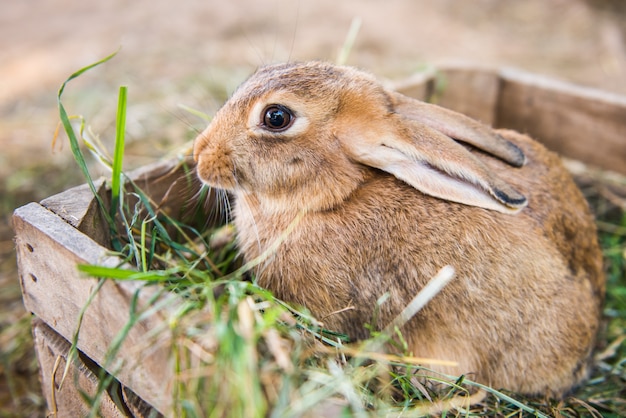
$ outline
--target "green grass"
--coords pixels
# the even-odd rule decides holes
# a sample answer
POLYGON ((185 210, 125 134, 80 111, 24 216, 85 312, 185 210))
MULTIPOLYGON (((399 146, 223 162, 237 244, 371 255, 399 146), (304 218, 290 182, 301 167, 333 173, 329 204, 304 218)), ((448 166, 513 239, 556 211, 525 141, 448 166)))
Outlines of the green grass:
MULTIPOLYGON (((335 411, 345 416, 418 416, 442 405, 460 404, 458 408, 439 413, 444 416, 626 416, 626 331, 626 214, 602 195, 602 187, 587 187, 585 191, 597 214, 601 241, 607 265, 608 283, 606 311, 607 326, 600 340, 598 367, 589 382, 572 396, 562 401, 528 398, 483 386, 463 377, 434 377, 409 357, 385 355, 377 350, 394 330, 377 334, 369 341, 348 344, 345 336, 320 327, 318 322, 304 311, 290 306, 255 284, 251 269, 258 260, 240 266, 232 239, 216 244, 217 236, 229 236, 229 226, 204 227, 202 210, 185 220, 168 216, 139 188, 122 174, 122 164, 126 90, 121 88, 118 109, 117 137, 113 161, 91 142, 84 143, 81 133, 84 126, 82 118, 77 135, 61 100, 67 82, 111 58, 107 58, 72 75, 59 91, 59 107, 62 123, 70 140, 75 158, 89 183, 93 185, 81 148, 95 150, 99 160, 112 169, 113 206, 99 201, 113 235, 112 249, 124 260, 134 265, 134 270, 81 266, 85 274, 110 280, 141 280, 178 294, 183 302, 169 320, 166 331, 173 336, 172 354, 178 379, 172 394, 177 416, 247 416, 296 417, 313 410, 321 415, 335 411), (463 406, 461 401, 470 395, 482 399, 472 406, 463 406), (424 382, 439 383, 436 390, 424 382)), ((150 306, 142 310, 134 306, 128 325, 112 343, 104 366, 110 366, 130 327, 160 306, 150 306)), ((103 384, 99 393, 88 398, 95 413, 107 384, 103 384)), ((192 185, 193 170, 183 169, 184 175, 192 185)), ((198 191, 201 201, 208 190, 198 191)), ((109 377, 102 373, 103 382, 109 377)))

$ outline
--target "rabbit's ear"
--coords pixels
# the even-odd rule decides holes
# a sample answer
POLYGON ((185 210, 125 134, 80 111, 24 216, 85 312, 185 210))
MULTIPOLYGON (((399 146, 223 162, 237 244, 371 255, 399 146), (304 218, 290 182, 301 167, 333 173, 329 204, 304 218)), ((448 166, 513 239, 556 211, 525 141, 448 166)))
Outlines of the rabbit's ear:
POLYGON ((386 91, 392 100, 394 112, 408 118, 422 123, 429 126, 446 135, 459 141, 467 143, 516 167, 521 167, 525 162, 525 157, 523 153, 516 145, 497 134, 489 127, 467 116, 439 106, 419 101, 392 91, 386 91))
POLYGON ((450 137, 425 124, 397 114, 392 114, 393 121, 359 134, 359 140, 354 142, 355 138, 339 137, 348 155, 357 162, 386 171, 424 193, 438 198, 506 213, 516 213, 528 204, 526 198, 494 174, 473 154, 450 137))

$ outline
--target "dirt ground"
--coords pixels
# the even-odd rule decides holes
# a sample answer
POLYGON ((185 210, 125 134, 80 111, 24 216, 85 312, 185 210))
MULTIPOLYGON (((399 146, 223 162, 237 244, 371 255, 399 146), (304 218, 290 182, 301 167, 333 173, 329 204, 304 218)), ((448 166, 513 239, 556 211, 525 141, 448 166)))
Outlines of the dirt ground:
POLYGON ((474 0, 359 1, 353 0, 242 1, 235 2, 187 0, 174 2, 165 0, 106 1, 82 0, 33 0, 4 2, 0 16, 0 262, 0 403, 0 416, 27 413, 37 417, 43 410, 33 375, 35 367, 27 336, 23 335, 28 316, 21 307, 10 223, 11 211, 19 205, 48 196, 82 180, 61 137, 55 148, 51 143, 57 123, 56 91, 70 73, 121 48, 116 59, 71 83, 63 101, 71 114, 82 114, 106 143, 111 143, 118 85, 129 85, 128 135, 130 140, 128 168, 159 159, 192 138, 203 122, 180 108, 180 103, 211 114, 225 97, 253 68, 266 63, 289 60, 320 59, 335 61, 352 23, 359 21, 361 26, 347 63, 368 69, 381 77, 397 79, 422 68, 443 63, 465 63, 486 67, 514 67, 626 95, 626 2, 603 0, 474 0), (23 345, 16 345, 18 333, 23 337, 23 345))

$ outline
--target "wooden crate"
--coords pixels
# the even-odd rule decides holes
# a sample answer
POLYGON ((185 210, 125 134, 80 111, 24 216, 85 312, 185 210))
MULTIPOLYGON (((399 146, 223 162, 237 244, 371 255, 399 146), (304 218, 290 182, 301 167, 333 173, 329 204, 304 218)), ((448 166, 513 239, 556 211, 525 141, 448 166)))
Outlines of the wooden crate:
MULTIPOLYGON (((83 316, 77 345, 82 357, 72 372, 92 371, 75 382, 72 376, 68 377, 59 392, 59 367, 54 365, 58 361, 65 362, 69 346, 77 329, 81 313, 99 281, 83 277, 77 270, 78 264, 95 264, 115 267, 121 263, 106 246, 109 235, 89 187, 82 185, 36 203, 27 204, 13 212, 19 275, 25 307, 38 319, 34 324, 34 337, 40 365, 44 393, 51 411, 69 417, 82 416, 83 405, 77 389, 93 394, 97 384, 96 377, 113 340, 130 320, 131 300, 135 292, 139 292, 137 309, 141 310, 149 305, 149 300, 158 296, 154 287, 144 287, 142 283, 106 281, 89 304, 83 316)), ((150 336, 157 330, 167 327, 168 314, 179 305, 176 295, 167 295, 171 300, 162 300, 164 307, 133 327, 124 341, 122 348, 108 371, 116 376, 122 396, 117 399, 119 406, 115 405, 116 396, 107 394, 101 412, 104 417, 126 416, 129 411, 135 411, 134 416, 155 416, 154 410, 171 417, 174 373, 167 332, 162 333, 163 338, 156 339, 150 336), (146 407, 146 401, 152 408, 146 407)), ((167 161, 139 170, 131 175, 140 187, 158 203, 166 196, 191 196, 195 192, 183 177, 177 161, 167 161)), ((181 202, 175 202, 167 209, 176 212, 181 202)), ((101 180, 98 185, 101 195, 107 197, 101 180)))
MULTIPOLYGON (((108 237, 95 200, 87 186, 81 186, 36 203, 31 203, 16 210, 14 216, 19 272, 25 306, 35 317, 33 329, 41 371, 43 387, 50 410, 61 416, 82 416, 84 409, 77 387, 92 394, 98 382, 97 377, 111 342, 128 321, 132 294, 139 292, 139 306, 145 306, 156 291, 139 283, 106 281, 84 313, 78 343, 81 357, 72 367, 64 385, 59 389, 60 375, 83 308, 98 282, 81 276, 76 269, 78 264, 118 265, 120 261, 110 255, 107 247, 108 237)), ((580 87, 512 70, 497 71, 458 67, 417 75, 394 85, 396 89, 415 98, 431 101, 469 115, 497 127, 505 127, 528 133, 562 155, 603 169, 626 174, 626 97, 580 87)), ((102 403, 101 414, 106 417, 172 415, 172 390, 175 380, 170 352, 171 338, 166 331, 156 342, 148 337, 155 329, 166 328, 168 311, 159 310, 133 327, 115 361, 107 370, 117 381, 102 403)), ((159 202, 165 196, 190 196, 187 183, 180 180, 181 174, 172 160, 138 170, 132 176, 155 201, 159 202), (167 193, 174 183, 176 192, 167 193)), ((167 295, 172 299, 166 306, 173 310, 179 302, 174 295, 167 295)), ((106 198, 104 184, 99 182, 100 193, 106 198)), ((176 211, 179 207, 174 201, 171 210, 176 211)))

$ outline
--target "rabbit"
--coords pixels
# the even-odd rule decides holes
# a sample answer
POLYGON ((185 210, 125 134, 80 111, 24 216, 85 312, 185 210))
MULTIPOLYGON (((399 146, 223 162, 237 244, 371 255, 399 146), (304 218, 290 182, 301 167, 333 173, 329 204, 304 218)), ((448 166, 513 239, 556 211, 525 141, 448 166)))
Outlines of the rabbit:
POLYGON ((452 360, 457 366, 423 363, 436 372, 461 375, 491 386, 529 395, 564 396, 588 377, 604 298, 605 280, 594 220, 585 200, 557 155, 527 136, 510 130, 496 130, 461 114, 404 96, 383 86, 373 75, 355 68, 314 61, 268 65, 260 68, 234 92, 193 144, 198 177, 204 184, 230 192, 234 200, 233 217, 240 251, 246 261, 263 257, 255 270, 257 282, 283 300, 306 308, 328 328, 343 332, 356 340, 368 338, 370 329, 383 330, 444 265, 454 267, 455 278, 400 329, 410 353, 421 358, 452 360))

